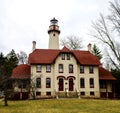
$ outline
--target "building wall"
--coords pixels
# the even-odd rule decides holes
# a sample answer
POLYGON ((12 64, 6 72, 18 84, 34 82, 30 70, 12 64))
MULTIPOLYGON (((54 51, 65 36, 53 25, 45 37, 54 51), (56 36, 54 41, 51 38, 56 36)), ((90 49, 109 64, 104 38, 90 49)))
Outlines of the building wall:
POLYGON ((70 56, 70 60, 67 60, 66 57, 66 53, 65 56, 65 60, 62 60, 61 57, 61 53, 56 60, 55 63, 54 67, 55 65, 55 75, 54 80, 55 78, 55 84, 56 88, 54 89, 58 89, 58 82, 59 82, 57 78, 60 76, 64 76, 65 77, 64 82, 64 91, 66 91, 68 89, 69 83, 67 78, 71 76, 72 79, 72 76, 75 77, 74 82, 74 92, 77 88, 77 81, 78 75, 77 70, 78 72, 77 68, 77 64, 76 60, 72 54, 70 56), (58 68, 59 64, 63 64, 64 68, 64 72, 63 73, 59 73, 59 72, 58 68), (73 66, 73 73, 69 73, 69 64, 72 64, 73 66))
POLYGON ((53 65, 51 65, 51 72, 50 73, 46 73, 46 65, 42 65, 42 71, 41 72, 37 72, 36 69, 36 65, 31 65, 31 74, 32 80, 34 83, 35 86, 36 84, 36 78, 41 78, 41 88, 36 88, 36 90, 35 88, 36 92, 41 92, 41 96, 47 95, 46 94, 46 92, 51 92, 52 94, 53 96, 54 94, 54 88, 53 90, 54 86, 53 88, 54 83, 53 78, 54 74, 53 76, 53 65), (46 78, 51 78, 51 88, 46 88, 46 78))
MULTIPOLYGON (((94 66, 94 73, 89 73, 89 66, 85 66, 85 70, 83 74, 80 73, 79 76, 79 81, 80 79, 80 78, 84 78, 85 80, 85 88, 80 88, 79 89, 81 93, 82 92, 86 92, 85 93, 86 98, 88 96, 90 96, 90 92, 94 92, 96 94, 93 94, 97 97, 101 96, 100 95, 99 90, 99 80, 98 76, 99 78, 98 74, 99 75, 98 71, 98 67, 96 66, 94 66), (90 83, 89 82, 90 78, 93 78, 94 80, 94 88, 90 88, 90 83)), ((80 87, 80 83, 79 82, 79 86, 80 87)))
POLYGON ((31 65, 31 76, 33 81, 36 82, 36 78, 39 77, 41 78, 41 88, 35 88, 36 92, 41 92, 40 96, 46 96, 46 92, 51 92, 51 95, 55 96, 56 92, 64 92, 69 91, 69 79, 72 78, 73 80, 73 91, 71 92, 80 92, 81 95, 81 92, 85 92, 84 98, 85 97, 96 97, 96 98, 100 96, 99 87, 98 69, 98 67, 96 66, 94 66, 94 73, 89 73, 89 66, 84 66, 84 72, 82 75, 80 72, 80 64, 78 64, 76 59, 75 58, 71 53, 70 58, 70 60, 67 60, 67 54, 65 54, 65 60, 62 60, 61 57, 61 53, 56 59, 54 63, 54 64, 51 65, 51 72, 49 73, 46 72, 46 65, 42 65, 42 71, 40 72, 36 72, 36 65, 31 65), (59 78, 63 78, 64 80, 64 87, 63 91, 59 91, 59 78), (51 78, 51 86, 50 88, 46 88, 46 78, 51 78), (85 86, 84 88, 80 88, 80 78, 84 78, 85 80, 85 86), (63 64, 64 68, 64 72, 63 73, 59 73, 59 67, 58 69, 59 64, 63 64), (94 79, 94 88, 90 88, 89 79, 92 78, 94 79), (69 73, 69 64, 72 64, 73 66, 73 73, 69 73), (90 92, 94 92, 94 94, 90 95, 90 92))

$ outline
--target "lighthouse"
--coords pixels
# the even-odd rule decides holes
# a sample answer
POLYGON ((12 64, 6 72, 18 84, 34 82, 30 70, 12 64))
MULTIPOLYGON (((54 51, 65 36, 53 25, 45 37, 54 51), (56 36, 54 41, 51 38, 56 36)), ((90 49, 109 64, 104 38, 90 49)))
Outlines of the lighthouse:
POLYGON ((50 24, 48 32, 49 36, 49 48, 47 49, 59 49, 59 36, 60 32, 58 24, 58 20, 54 18, 51 20, 50 19, 50 24))

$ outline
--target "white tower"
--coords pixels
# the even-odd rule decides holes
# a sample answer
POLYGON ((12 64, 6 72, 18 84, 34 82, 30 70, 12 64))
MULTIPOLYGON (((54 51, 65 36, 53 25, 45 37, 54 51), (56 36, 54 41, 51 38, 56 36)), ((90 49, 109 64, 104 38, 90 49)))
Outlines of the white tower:
POLYGON ((48 32, 49 36, 49 49, 59 49, 59 36, 60 32, 58 24, 57 26, 58 21, 58 19, 57 21, 54 17, 51 21, 50 19, 51 24, 50 24, 48 32))

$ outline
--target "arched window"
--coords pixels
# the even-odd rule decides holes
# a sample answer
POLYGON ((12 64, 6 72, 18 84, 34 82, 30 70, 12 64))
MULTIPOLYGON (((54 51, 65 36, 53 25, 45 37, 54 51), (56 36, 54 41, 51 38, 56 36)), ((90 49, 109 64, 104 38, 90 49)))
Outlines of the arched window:
POLYGON ((46 65, 46 72, 49 72, 50 74, 51 70, 51 65, 47 64, 49 65, 46 65))
POLYGON ((63 64, 59 64, 59 68, 58 66, 59 73, 63 73, 63 64))
POLYGON ((94 73, 94 67, 93 66, 89 66, 89 73, 94 73))
POLYGON ((71 64, 69 64, 69 73, 73 73, 73 65, 71 64))
POLYGON ((51 78, 46 78, 46 88, 50 88, 51 86, 51 78))
POLYGON ((80 65, 80 73, 84 73, 84 66, 82 65, 80 65))
POLYGON ((92 78, 89 79, 90 87, 90 88, 94 88, 94 79, 92 78))
POLYGON ((41 78, 36 78, 36 86, 37 88, 41 88, 41 78))
POLYGON ((42 66, 40 65, 36 65, 36 70, 37 72, 41 72, 42 70, 42 66))
POLYGON ((80 88, 85 88, 85 82, 84 78, 80 78, 80 88))

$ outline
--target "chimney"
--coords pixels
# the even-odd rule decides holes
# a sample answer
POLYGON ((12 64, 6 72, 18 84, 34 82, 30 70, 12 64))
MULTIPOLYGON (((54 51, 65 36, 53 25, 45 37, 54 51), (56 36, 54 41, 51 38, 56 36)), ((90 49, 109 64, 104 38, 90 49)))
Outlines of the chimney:
POLYGON ((36 41, 31 42, 33 43, 32 51, 34 51, 36 48, 36 41))
POLYGON ((88 50, 91 54, 92 52, 92 44, 90 42, 88 45, 88 50))

